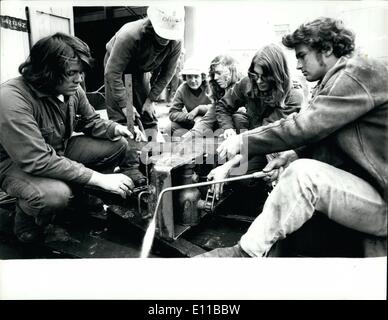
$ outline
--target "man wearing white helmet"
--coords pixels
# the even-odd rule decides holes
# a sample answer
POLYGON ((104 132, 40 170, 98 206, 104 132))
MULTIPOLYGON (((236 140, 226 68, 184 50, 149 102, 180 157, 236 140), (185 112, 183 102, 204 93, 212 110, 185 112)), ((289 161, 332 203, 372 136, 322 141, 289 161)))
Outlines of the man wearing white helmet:
POLYGON ((199 59, 191 58, 185 62, 181 75, 184 81, 177 90, 169 110, 169 118, 171 122, 170 126, 166 131, 167 133, 178 137, 182 135, 192 128, 195 122, 205 115, 211 105, 211 101, 208 95, 209 93, 209 89, 206 77, 205 68, 201 66, 199 59))
MULTIPOLYGON (((107 112, 110 119, 122 124, 126 124, 127 120, 124 110, 127 105, 127 95, 123 80, 123 74, 132 74, 133 104, 139 113, 145 129, 151 129, 155 137, 157 130, 157 120, 155 114, 154 103, 173 77, 181 51, 184 31, 184 7, 180 6, 171 7, 165 6, 150 6, 147 11, 147 18, 125 24, 111 39, 106 46, 106 53, 104 61, 105 69, 105 88, 107 112), (151 86, 146 74, 160 67, 160 72, 151 86)), ((142 179, 140 171, 132 169, 133 173, 131 176, 136 183, 137 178, 142 179)), ((132 150, 127 156, 136 163, 136 151, 132 150)))

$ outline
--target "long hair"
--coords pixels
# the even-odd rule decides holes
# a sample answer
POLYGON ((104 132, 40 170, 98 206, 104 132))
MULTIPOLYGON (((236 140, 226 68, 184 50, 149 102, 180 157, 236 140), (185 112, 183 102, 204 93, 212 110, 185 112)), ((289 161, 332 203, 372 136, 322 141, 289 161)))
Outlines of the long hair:
POLYGON ((333 54, 338 58, 342 57, 342 56, 351 54, 355 48, 355 34, 349 29, 345 28, 341 20, 334 19, 332 18, 322 17, 301 25, 291 34, 285 35, 282 40, 283 45, 293 50, 298 44, 304 44, 320 53, 326 51, 331 46, 333 49, 333 54))
MULTIPOLYGON (((248 71, 253 73, 255 66, 260 66, 263 71, 263 76, 267 76, 271 87, 271 94, 272 102, 277 105, 281 105, 289 91, 291 85, 289 69, 286 58, 281 48, 275 44, 270 44, 263 47, 255 53, 248 71)), ((251 88, 250 95, 254 98, 259 96, 260 94, 256 81, 251 78, 251 88)))
POLYGON ((214 102, 220 100, 224 95, 227 89, 231 87, 240 80, 242 76, 237 67, 238 63, 231 55, 222 54, 217 56, 211 61, 209 69, 209 75, 210 97, 214 102), (218 84, 214 79, 214 75, 215 67, 220 64, 227 67, 231 74, 231 80, 229 86, 225 89, 221 88, 218 84))
POLYGON ((46 92, 53 92, 55 88, 63 82, 66 77, 66 70, 70 61, 80 61, 85 69, 91 67, 93 60, 90 53, 90 50, 87 44, 78 38, 61 33, 55 33, 54 35, 48 36, 41 39, 31 47, 30 54, 26 61, 20 65, 18 70, 25 80, 30 83, 36 88, 46 92))

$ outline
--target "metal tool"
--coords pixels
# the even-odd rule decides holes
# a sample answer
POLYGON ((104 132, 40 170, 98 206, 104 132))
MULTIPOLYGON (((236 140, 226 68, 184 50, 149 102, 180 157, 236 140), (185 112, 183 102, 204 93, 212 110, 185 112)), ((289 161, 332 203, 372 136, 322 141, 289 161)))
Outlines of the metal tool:
MULTIPOLYGON (((190 184, 177 186, 173 187, 168 187, 162 190, 159 194, 155 208, 153 216, 154 218, 158 212, 160 204, 164 195, 168 192, 185 189, 190 188, 194 188, 198 187, 214 185, 214 184, 230 182, 251 179, 256 179, 261 178, 267 175, 267 174, 261 171, 260 172, 256 172, 251 174, 244 175, 242 176, 210 181, 190 184)), ((214 203, 214 194, 213 197, 211 201, 211 207, 214 203)), ((175 239, 178 237, 172 237, 175 239)), ((211 197, 213 196, 209 195, 211 199, 211 197)), ((186 230, 188 229, 187 227, 186 230)))

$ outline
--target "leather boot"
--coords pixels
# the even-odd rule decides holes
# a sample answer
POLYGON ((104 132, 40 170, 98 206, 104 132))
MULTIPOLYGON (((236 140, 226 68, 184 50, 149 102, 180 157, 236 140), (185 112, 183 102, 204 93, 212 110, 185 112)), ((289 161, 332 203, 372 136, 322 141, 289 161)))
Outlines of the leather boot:
POLYGON ((147 179, 140 171, 137 167, 131 167, 133 168, 125 169, 127 170, 120 172, 123 174, 129 177, 133 182, 135 187, 139 187, 144 186, 147 184, 147 179))
POLYGON ((14 233, 19 241, 25 243, 29 243, 38 242, 43 240, 43 228, 39 226, 35 223, 35 218, 26 214, 20 209, 18 205, 16 205, 15 219, 14 228, 14 233))

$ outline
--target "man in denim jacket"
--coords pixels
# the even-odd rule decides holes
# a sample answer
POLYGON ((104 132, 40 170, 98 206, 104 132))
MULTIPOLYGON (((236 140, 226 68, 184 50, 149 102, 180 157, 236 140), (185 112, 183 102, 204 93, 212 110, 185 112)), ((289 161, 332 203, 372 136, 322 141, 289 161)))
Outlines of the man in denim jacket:
POLYGON ((326 215, 335 222, 356 230, 377 236, 386 237, 387 233, 388 167, 388 70, 384 64, 370 58, 358 56, 350 57, 354 49, 354 34, 343 26, 340 21, 329 18, 321 18, 302 25, 293 33, 282 38, 284 45, 295 50, 298 62, 297 67, 309 81, 319 81, 309 105, 305 110, 264 127, 257 128, 226 140, 218 149, 220 156, 242 154, 261 154, 289 150, 267 165, 264 171, 268 172, 267 180, 276 180, 281 173, 279 181, 269 196, 261 213, 240 240, 239 244, 232 247, 215 249, 199 257, 265 257, 275 242, 284 238, 298 229, 311 218, 316 210, 326 215))

